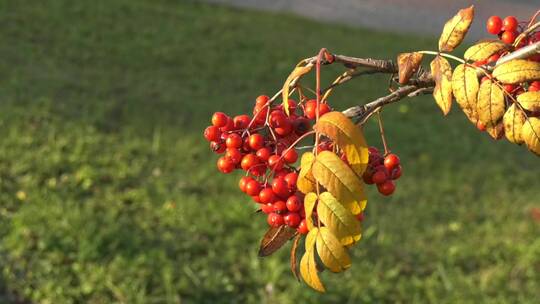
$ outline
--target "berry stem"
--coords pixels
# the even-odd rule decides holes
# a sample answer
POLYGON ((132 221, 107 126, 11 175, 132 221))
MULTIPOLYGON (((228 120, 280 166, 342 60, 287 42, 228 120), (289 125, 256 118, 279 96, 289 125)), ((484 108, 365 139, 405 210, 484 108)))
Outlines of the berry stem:
POLYGON ((385 136, 383 124, 382 117, 380 113, 380 110, 378 110, 377 113, 377 117, 380 133, 384 149, 384 155, 387 155, 389 152, 387 145, 386 137, 385 136))

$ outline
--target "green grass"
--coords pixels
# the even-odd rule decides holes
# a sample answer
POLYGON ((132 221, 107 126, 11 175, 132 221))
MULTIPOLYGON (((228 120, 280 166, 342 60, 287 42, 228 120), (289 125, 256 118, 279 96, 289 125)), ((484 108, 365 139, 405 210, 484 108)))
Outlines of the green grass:
MULTIPOLYGON (((27 5, 13 1, 0 2, 0 226, 1 278, 3 287, 12 294, 4 299, 20 298, 42 303, 261 303, 434 302, 438 303, 537 302, 540 296, 540 225, 529 216, 529 208, 540 206, 539 159, 520 147, 492 140, 467 123, 457 108, 444 119, 431 98, 425 97, 387 108, 384 115, 390 147, 403 158, 404 174, 393 197, 383 198, 370 189, 363 240, 353 251, 353 268, 341 275, 321 274, 329 290, 324 296, 295 281, 288 269, 288 247, 270 258, 257 258, 258 242, 266 227, 264 217, 254 214, 255 206, 237 190, 236 176, 218 175, 214 156, 201 136, 212 112, 220 110, 235 114, 248 111, 257 95, 276 92, 296 62, 324 47, 341 54, 392 58, 401 51, 436 48, 435 40, 323 24, 287 15, 255 12, 167 0, 68 1, 55 0, 27 5)), ((385 93, 386 77, 357 80, 339 89, 330 102, 339 109, 370 100, 385 93)), ((380 146, 376 126, 370 122, 365 133, 370 144, 380 146)), ((323 71, 324 81, 330 81, 341 70, 333 67, 323 71)))

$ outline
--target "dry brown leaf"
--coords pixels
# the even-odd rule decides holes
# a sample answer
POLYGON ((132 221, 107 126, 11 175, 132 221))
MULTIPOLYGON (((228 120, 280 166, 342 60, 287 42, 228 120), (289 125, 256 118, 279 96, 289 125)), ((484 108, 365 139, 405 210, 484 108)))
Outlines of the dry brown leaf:
POLYGON ((474 6, 472 5, 469 7, 461 10, 452 18, 446 22, 439 40, 439 51, 449 52, 455 49, 462 41, 467 33, 470 26, 473 20, 474 16, 474 6))
POLYGON ((298 233, 294 239, 291 249, 290 258, 290 267, 293 274, 295 278, 299 281, 300 281, 300 275, 298 267, 297 252, 298 247, 301 237, 300 233, 299 235, 298 233))
POLYGON ((482 82, 479 89, 478 96, 477 105, 479 121, 487 127, 496 125, 500 120, 503 116, 505 112, 505 100, 503 90, 495 83, 489 79, 482 82))
POLYGON ((398 66, 399 84, 406 84, 409 80, 413 74, 413 73, 417 71, 420 66, 423 56, 423 54, 416 52, 410 53, 402 53, 398 55, 397 60, 398 66))
POLYGON ((516 84, 536 80, 540 80, 540 62, 536 62, 524 59, 514 59, 496 66, 492 74, 491 75, 503 83, 508 84, 516 84))
POLYGON ((498 123, 498 124, 490 126, 486 126, 486 131, 493 139, 497 140, 501 139, 504 135, 505 134, 504 125, 502 122, 498 123))
POLYGON ((261 241, 259 252, 259 256, 262 257, 270 255, 276 251, 280 248, 291 238, 296 234, 296 230, 285 225, 278 227, 272 227, 266 232, 261 241))
POLYGON ((444 115, 448 114, 451 108, 452 102, 452 70, 448 60, 441 56, 436 56, 434 60, 430 63, 431 71, 432 75, 435 81, 435 87, 433 93, 434 98, 437 104, 442 111, 444 115))

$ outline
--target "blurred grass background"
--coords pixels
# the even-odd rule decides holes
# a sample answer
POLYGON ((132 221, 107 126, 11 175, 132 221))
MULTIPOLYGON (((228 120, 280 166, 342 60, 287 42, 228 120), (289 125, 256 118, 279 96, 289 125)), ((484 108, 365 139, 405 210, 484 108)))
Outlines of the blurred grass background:
MULTIPOLYGON (((404 172, 394 196, 385 199, 370 189, 363 240, 353 251, 353 268, 341 275, 322 274, 329 291, 324 296, 295 281, 288 268, 288 247, 270 258, 257 258, 258 241, 267 227, 263 216, 254 214, 255 205, 237 189, 237 176, 216 175, 215 157, 201 135, 213 111, 225 111, 232 115, 250 111, 256 95, 276 92, 296 62, 326 47, 336 53, 392 59, 398 52, 436 48, 436 39, 391 34, 319 23, 288 15, 247 11, 184 1, 158 0, 73 1, 52 0, 40 2, 0 1, 0 278, 3 302, 76 303, 308 303, 411 302, 462 303, 496 302, 537 303, 540 299, 540 224, 530 216, 531 208, 540 206, 539 159, 520 147, 494 141, 471 126, 456 108, 444 119, 430 97, 423 97, 386 108, 384 115, 390 147, 403 158, 404 172)), ((339 110, 385 94, 386 77, 355 80, 338 90, 330 102, 339 110)), ((380 146, 376 126, 371 122, 365 130, 369 144, 380 146)), ((323 71, 324 81, 331 81, 342 69, 333 66, 323 71)))

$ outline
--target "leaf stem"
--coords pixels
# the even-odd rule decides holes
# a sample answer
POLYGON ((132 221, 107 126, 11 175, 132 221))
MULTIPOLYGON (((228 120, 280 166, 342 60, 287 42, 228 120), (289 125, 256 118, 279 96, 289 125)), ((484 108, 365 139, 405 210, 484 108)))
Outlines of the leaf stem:
POLYGON ((439 55, 443 57, 449 58, 459 62, 461 63, 465 63, 466 62, 462 59, 458 57, 454 56, 450 54, 440 52, 430 51, 418 51, 418 53, 432 55, 438 56, 439 55))
POLYGON ((389 152, 386 139, 385 136, 383 123, 381 114, 380 113, 381 109, 377 110, 377 117, 380 133, 384 149, 385 153, 384 152, 385 156, 389 152))

